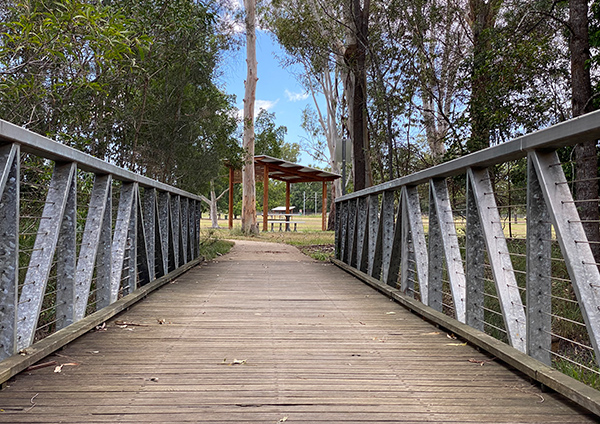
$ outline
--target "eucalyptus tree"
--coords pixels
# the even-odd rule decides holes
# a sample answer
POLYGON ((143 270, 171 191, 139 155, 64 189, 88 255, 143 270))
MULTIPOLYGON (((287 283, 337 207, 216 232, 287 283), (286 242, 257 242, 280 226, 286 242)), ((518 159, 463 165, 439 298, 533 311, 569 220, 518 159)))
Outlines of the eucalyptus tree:
POLYGON ((254 112, 256 85, 258 80, 257 73, 256 46, 256 0, 244 0, 245 10, 246 48, 247 76, 245 82, 245 90, 243 115, 244 123, 244 131, 243 140, 244 156, 242 172, 243 195, 242 214, 242 231, 246 233, 258 233, 258 227, 256 213, 255 173, 254 164, 255 141, 254 126, 254 112))
POLYGON ((356 189, 372 183, 370 168, 370 148, 367 130, 367 121, 366 58, 368 50, 368 23, 370 11, 370 1, 342 1, 320 2, 316 0, 296 0, 292 2, 276 0, 271 2, 270 7, 265 15, 266 23, 295 63, 299 63, 305 68, 304 81, 307 89, 313 97, 320 123, 327 138, 332 169, 336 169, 339 165, 335 164, 333 152, 336 145, 346 133, 353 142, 353 170, 356 189), (322 106, 316 101, 319 92, 325 96, 325 105, 322 106), (340 110, 345 110, 345 117, 340 119, 340 110), (340 95, 339 85, 343 89, 340 95))

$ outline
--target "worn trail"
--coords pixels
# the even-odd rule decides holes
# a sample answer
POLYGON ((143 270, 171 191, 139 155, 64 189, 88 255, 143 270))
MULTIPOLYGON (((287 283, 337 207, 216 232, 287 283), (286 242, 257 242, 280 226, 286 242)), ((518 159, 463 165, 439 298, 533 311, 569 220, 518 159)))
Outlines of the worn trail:
POLYGON ((7 423, 326 423, 450 423, 595 423, 595 418, 555 394, 545 393, 511 370, 412 314, 330 264, 316 262, 287 245, 238 241, 231 253, 210 264, 195 268, 107 323, 105 328, 88 334, 45 360, 66 364, 58 374, 52 366, 20 374, 0 394, 0 423, 7 423))

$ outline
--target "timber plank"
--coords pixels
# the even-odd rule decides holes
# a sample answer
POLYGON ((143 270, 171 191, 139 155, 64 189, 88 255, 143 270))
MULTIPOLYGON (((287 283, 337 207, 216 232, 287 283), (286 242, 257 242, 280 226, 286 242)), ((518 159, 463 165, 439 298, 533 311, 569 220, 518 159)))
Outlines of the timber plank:
POLYGON ((65 365, 59 374, 51 367, 18 374, 0 394, 0 422, 29 423, 277 423, 286 416, 289 423, 421 423, 425 422, 572 423, 596 422, 596 417, 555 393, 545 393, 506 365, 450 336, 329 264, 318 263, 300 254, 294 247, 239 241, 230 254, 202 268, 195 268, 121 314, 108 320, 104 330, 88 333, 47 358, 65 365), (483 366, 468 360, 488 361, 483 366))

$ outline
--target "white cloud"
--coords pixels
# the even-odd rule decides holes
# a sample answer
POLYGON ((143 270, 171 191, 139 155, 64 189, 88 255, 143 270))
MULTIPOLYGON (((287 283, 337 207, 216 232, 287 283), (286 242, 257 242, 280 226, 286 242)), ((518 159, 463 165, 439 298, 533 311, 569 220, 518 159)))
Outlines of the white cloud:
POLYGON ((293 93, 286 89, 285 94, 289 101, 294 102, 301 101, 307 99, 309 95, 305 92, 306 93, 293 93))
POLYGON ((274 101, 266 100, 256 100, 255 103, 255 116, 257 115, 261 108, 262 109, 269 110, 275 106, 279 101, 279 99, 278 99, 274 101))
MULTIPOLYGON (((255 120, 261 109, 267 110, 267 111, 273 108, 279 101, 279 99, 273 101, 269 100, 255 100, 255 105, 254 116, 255 120)), ((243 120, 243 108, 242 108, 237 111, 236 115, 238 120, 241 121, 243 120)))

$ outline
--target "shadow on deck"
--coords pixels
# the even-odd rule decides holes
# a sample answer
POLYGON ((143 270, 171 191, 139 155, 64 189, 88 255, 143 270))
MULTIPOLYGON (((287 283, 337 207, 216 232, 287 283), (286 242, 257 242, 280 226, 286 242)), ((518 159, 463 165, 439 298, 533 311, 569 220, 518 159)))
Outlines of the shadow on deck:
POLYGON ((196 267, 105 324, 106 328, 83 336, 45 360, 64 364, 60 373, 49 367, 19 374, 0 395, 0 422, 31 423, 181 423, 185 422, 236 423, 297 423, 342 422, 347 423, 410 422, 579 423, 595 422, 597 418, 553 393, 545 393, 515 372, 485 354, 455 339, 332 265, 315 262, 287 245, 238 241, 232 252, 207 266, 196 267))

